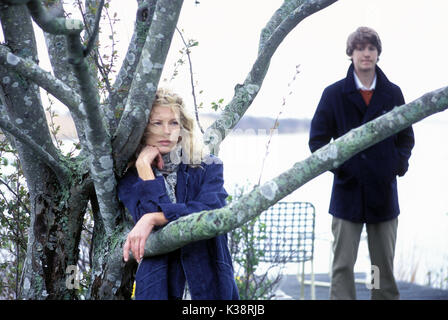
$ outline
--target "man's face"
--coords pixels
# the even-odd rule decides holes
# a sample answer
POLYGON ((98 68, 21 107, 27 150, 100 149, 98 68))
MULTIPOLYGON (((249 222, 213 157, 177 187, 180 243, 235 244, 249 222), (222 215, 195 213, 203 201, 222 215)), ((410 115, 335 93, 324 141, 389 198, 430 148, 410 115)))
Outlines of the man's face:
POLYGON ((376 64, 378 60, 378 50, 374 45, 367 43, 368 44, 359 45, 353 52, 351 57, 356 71, 359 72, 367 72, 375 69, 376 64))

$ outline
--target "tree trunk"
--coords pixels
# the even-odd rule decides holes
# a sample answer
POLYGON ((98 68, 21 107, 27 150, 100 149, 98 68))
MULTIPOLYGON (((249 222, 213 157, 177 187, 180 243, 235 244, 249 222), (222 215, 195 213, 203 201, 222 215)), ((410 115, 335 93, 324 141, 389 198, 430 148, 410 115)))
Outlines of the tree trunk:
MULTIPOLYGON (((69 196, 69 181, 61 181, 47 164, 37 159, 35 153, 25 144, 19 141, 14 141, 18 151, 30 195, 31 211, 31 223, 28 233, 28 249, 21 280, 22 290, 20 298, 29 299, 41 299, 46 298, 57 299, 73 297, 73 291, 67 291, 61 283, 65 278, 65 268, 67 264, 76 264, 77 256, 79 235, 76 231, 77 227, 72 225, 73 217, 86 208, 68 210, 69 196), (66 238, 67 233, 72 236, 66 238)), ((8 72, 3 66, 0 70, 2 80, 7 78, 11 80, 2 83, 3 99, 5 111, 10 119, 14 119, 14 123, 47 152, 53 156, 58 157, 57 152, 52 142, 41 103, 38 87, 26 79, 16 74, 8 72)), ((36 61, 37 57, 36 45, 30 17, 28 11, 25 6, 6 6, 1 4, 0 16, 6 42, 11 50, 18 56, 36 61)), ((14 59, 8 63, 15 63, 14 59)))
MULTIPOLYGON (((9 134, 17 148, 28 187, 31 205, 31 222, 28 234, 27 255, 21 281, 22 290, 20 299, 78 299, 73 280, 73 268, 78 262, 80 238, 84 216, 90 202, 93 212, 94 226, 90 259, 91 279, 87 299, 129 299, 136 265, 133 260, 125 264, 122 258, 122 245, 133 224, 116 197, 116 178, 121 176, 128 160, 135 150, 143 133, 183 2, 179 0, 138 0, 139 7, 133 36, 121 69, 102 108, 87 51, 80 40, 81 24, 72 20, 67 20, 60 14, 55 18, 38 0, 0 0, 0 17, 7 45, 0 45, 0 73, 1 85, 0 127, 9 134), (75 122, 82 149, 80 156, 69 158, 63 155, 53 144, 40 98, 38 84, 68 106, 75 122), (29 12, 47 34, 54 76, 41 70, 37 65, 36 45, 29 12), (66 64, 60 64, 62 50, 68 50, 67 62, 73 66, 73 72, 67 71, 66 64), (23 3, 9 6, 4 3, 23 3)), ((228 206, 221 209, 196 213, 182 218, 151 234, 145 250, 145 256, 166 253, 193 241, 209 238, 229 231, 258 216, 261 212, 321 173, 336 167, 358 152, 433 113, 445 110, 448 104, 447 92, 445 88, 431 93, 406 106, 402 106, 379 118, 355 130, 317 151, 312 156, 228 206)), ((286 0, 261 32, 258 56, 244 83, 235 87, 235 95, 218 120, 206 131, 205 142, 215 149, 242 117, 259 91, 273 55, 284 38, 304 18, 332 4, 337 0, 286 0)), ((55 8, 63 9, 60 1, 45 1, 55 8)), ((94 11, 90 11, 88 21, 95 21, 94 11)), ((89 36, 96 37, 96 31, 89 28, 89 36)), ((89 0, 85 3, 101 3, 95 0, 89 0)))

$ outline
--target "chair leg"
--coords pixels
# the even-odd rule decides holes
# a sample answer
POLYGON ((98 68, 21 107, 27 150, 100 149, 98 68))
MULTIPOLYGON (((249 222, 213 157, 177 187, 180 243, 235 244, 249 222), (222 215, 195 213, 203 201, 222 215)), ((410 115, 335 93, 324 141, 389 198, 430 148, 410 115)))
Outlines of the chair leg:
POLYGON ((311 298, 312 300, 316 300, 315 289, 315 280, 314 267, 314 263, 313 259, 310 260, 311 264, 311 298))
POLYGON ((297 275, 296 275, 300 288, 299 299, 301 299, 302 295, 302 289, 303 285, 301 279, 302 279, 301 274, 301 262, 298 262, 298 264, 297 275))
POLYGON ((305 282, 305 262, 302 262, 302 266, 301 279, 301 286, 300 299, 303 300, 304 300, 304 296, 305 282))

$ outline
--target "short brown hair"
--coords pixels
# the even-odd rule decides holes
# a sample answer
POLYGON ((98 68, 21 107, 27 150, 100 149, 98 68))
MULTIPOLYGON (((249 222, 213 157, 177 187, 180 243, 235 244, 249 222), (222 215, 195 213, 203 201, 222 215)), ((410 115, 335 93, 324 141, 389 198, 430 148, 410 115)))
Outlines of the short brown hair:
POLYGON ((378 57, 381 53, 382 49, 381 41, 377 32, 369 27, 359 27, 356 31, 349 35, 347 41, 347 45, 346 52, 348 56, 352 56, 354 50, 361 46, 365 46, 366 44, 370 44, 376 47, 378 52, 378 57))

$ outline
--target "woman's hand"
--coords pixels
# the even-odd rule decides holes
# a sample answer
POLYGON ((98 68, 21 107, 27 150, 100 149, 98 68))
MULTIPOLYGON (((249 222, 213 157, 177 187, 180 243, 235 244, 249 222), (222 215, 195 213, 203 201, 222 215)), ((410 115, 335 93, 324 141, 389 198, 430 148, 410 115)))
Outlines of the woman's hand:
POLYGON ((141 151, 136 161, 136 167, 140 178, 144 180, 150 180, 155 179, 155 177, 151 167, 152 164, 158 167, 156 168, 162 169, 164 165, 163 159, 161 154, 158 148, 154 146, 146 145, 141 151))
POLYGON ((127 262, 129 258, 129 251, 130 251, 139 264, 143 257, 146 241, 154 227, 155 226, 160 226, 164 225, 169 222, 164 216, 163 212, 156 212, 152 213, 148 213, 142 216, 131 231, 129 233, 123 247, 123 259, 127 262))

